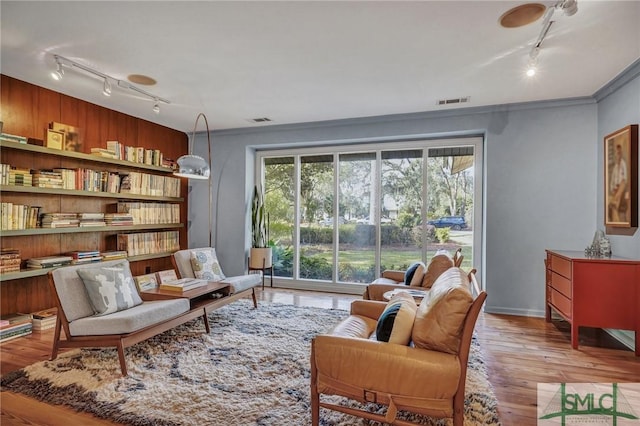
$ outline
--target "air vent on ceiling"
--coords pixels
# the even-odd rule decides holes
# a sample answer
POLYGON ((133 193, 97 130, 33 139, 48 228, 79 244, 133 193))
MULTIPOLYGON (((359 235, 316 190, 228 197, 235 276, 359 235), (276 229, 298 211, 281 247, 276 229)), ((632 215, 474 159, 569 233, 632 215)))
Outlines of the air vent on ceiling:
POLYGON ((455 104, 466 103, 470 101, 470 97, 466 95, 466 97, 455 98, 438 100, 436 104, 439 105, 448 105, 455 104))
POLYGON ((254 118, 247 120, 254 123, 260 123, 269 122, 273 121, 269 118, 265 117, 262 117, 258 118, 254 118))

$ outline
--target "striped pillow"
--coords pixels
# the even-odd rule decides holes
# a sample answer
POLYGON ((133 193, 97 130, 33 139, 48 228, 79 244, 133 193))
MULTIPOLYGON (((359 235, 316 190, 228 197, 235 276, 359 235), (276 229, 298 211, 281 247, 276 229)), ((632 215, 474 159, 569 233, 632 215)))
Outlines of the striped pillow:
POLYGON ((403 345, 410 343, 417 306, 412 296, 405 292, 397 292, 388 303, 385 309, 378 319, 376 330, 376 340, 403 345))

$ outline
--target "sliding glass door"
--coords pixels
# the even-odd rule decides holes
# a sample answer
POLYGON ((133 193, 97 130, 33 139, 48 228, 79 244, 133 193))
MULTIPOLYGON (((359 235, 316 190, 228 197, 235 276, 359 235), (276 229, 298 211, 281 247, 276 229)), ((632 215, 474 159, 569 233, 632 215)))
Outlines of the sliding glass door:
POLYGON ((266 208, 269 214, 271 244, 274 249, 274 273, 277 281, 295 287, 334 290, 340 287, 353 288, 373 281, 386 269, 405 269, 416 260, 427 262, 439 249, 452 253, 461 248, 464 257, 463 268, 480 268, 480 228, 475 225, 481 216, 481 137, 461 139, 413 141, 379 144, 264 152, 258 152, 256 171, 265 192, 266 208))

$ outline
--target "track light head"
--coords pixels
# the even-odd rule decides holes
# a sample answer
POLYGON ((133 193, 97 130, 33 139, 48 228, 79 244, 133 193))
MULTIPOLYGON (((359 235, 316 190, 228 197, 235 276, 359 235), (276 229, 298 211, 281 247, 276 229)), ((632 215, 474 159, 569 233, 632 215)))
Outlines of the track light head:
POLYGON ((55 70, 51 72, 51 76, 54 80, 58 81, 62 79, 64 74, 64 70, 60 61, 57 57, 56 59, 56 70, 55 70))
POLYGON ((105 76, 103 87, 103 95, 107 96, 107 97, 111 96, 112 90, 111 85, 108 79, 105 76))
POLYGON ((563 11, 566 16, 573 16, 578 10, 577 1, 575 0, 564 0, 561 6, 561 7, 563 11))
POLYGON ((160 107, 158 102, 156 101, 153 107, 153 111, 155 114, 159 114, 160 112, 160 107))

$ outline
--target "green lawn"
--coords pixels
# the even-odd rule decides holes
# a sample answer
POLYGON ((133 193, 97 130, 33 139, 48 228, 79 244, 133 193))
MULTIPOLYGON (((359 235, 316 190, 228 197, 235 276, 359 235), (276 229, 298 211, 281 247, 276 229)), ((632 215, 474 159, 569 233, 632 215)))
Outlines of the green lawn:
MULTIPOLYGON (((396 248, 392 249, 383 249, 382 254, 382 264, 388 269, 396 269, 403 268, 420 259, 421 254, 420 250, 414 250, 403 248, 396 248)), ((341 250, 339 253, 339 263, 348 263, 356 267, 366 267, 374 263, 374 252, 372 248, 371 250, 341 250)), ((319 251, 312 257, 318 257, 330 262, 332 261, 332 253, 331 246, 315 246, 313 251, 319 251)), ((462 246, 462 253, 464 257, 462 268, 469 271, 472 267, 471 246, 462 246)), ((436 250, 427 250, 427 260, 431 259, 436 250)), ((453 254, 453 249, 449 251, 453 254)))

